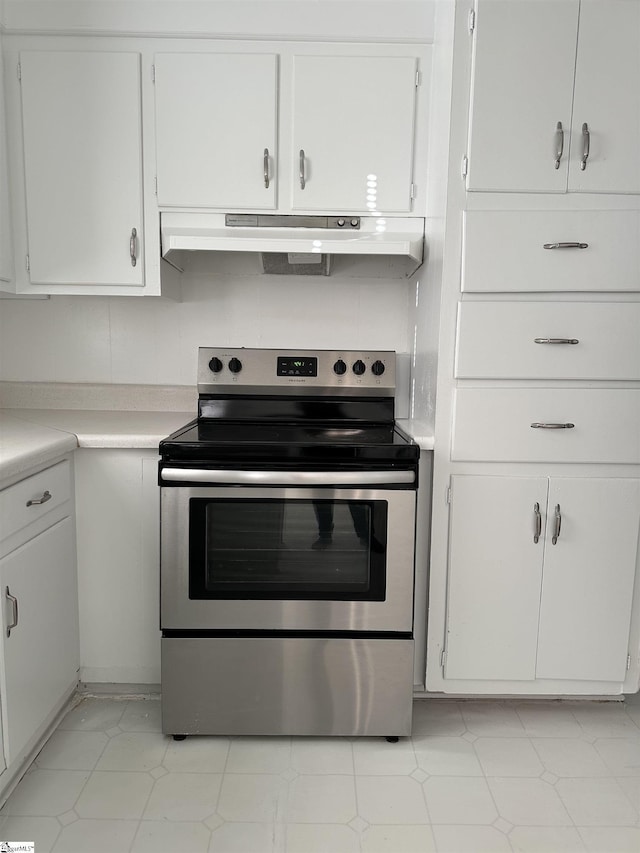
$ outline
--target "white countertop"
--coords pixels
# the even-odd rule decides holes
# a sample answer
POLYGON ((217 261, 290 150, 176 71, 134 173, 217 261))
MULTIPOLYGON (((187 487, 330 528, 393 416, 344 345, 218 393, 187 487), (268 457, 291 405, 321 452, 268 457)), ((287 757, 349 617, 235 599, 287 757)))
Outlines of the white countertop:
POLYGON ((12 478, 75 449, 78 443, 75 435, 19 419, 6 412, 0 411, 0 481, 12 478))
POLYGON ((433 427, 427 423, 419 420, 411 419, 397 419, 395 423, 403 430, 419 445, 422 450, 434 450, 434 434, 433 427))

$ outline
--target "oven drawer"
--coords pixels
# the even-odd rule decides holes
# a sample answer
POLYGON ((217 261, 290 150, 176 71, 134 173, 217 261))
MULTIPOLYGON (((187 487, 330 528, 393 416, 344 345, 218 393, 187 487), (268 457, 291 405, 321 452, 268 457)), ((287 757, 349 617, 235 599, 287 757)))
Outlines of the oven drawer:
POLYGON ((640 421, 640 394, 634 389, 521 389, 465 388, 456 390, 452 447, 452 461, 628 463, 640 464, 640 443, 637 426, 640 421))
POLYGON ((561 379, 640 380, 640 303, 510 302, 466 302, 459 303, 455 377, 469 379, 561 379))
POLYGON ((640 288, 640 211, 631 210, 613 211, 528 211, 469 211, 464 214, 462 288, 466 292, 590 292, 600 291, 637 292, 640 288))
POLYGON ((162 638, 162 729, 168 734, 243 735, 313 735, 342 736, 359 735, 402 736, 411 734, 414 644, 412 639, 229 637, 225 638, 162 638))

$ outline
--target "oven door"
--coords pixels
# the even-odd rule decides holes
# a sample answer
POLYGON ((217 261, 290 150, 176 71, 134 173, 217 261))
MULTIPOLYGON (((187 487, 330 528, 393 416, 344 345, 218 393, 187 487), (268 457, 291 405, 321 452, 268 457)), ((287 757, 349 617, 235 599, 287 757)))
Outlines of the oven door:
POLYGON ((414 489, 176 485, 161 488, 161 626, 164 631, 261 631, 412 632, 415 519, 415 493, 414 489))

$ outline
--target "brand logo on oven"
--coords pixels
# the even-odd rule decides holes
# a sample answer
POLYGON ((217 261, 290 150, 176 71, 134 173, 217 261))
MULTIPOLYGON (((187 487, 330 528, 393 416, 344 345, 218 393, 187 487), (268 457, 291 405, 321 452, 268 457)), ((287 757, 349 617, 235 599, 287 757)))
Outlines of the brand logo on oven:
POLYGON ((290 383, 301 384, 305 384, 307 379, 303 378, 288 378, 288 382, 290 383))

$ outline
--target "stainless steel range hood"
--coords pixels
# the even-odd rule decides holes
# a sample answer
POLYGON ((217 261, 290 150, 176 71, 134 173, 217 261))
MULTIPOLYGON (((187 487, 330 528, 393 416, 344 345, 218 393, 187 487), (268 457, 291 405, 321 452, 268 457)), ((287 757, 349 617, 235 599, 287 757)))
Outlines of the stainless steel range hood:
POLYGON ((331 216, 289 216, 260 214, 161 213, 161 236, 162 256, 167 259, 175 252, 205 251, 273 253, 283 253, 309 261, 316 255, 404 256, 413 259, 418 265, 423 261, 424 218, 396 218, 376 216, 339 215, 331 216))

